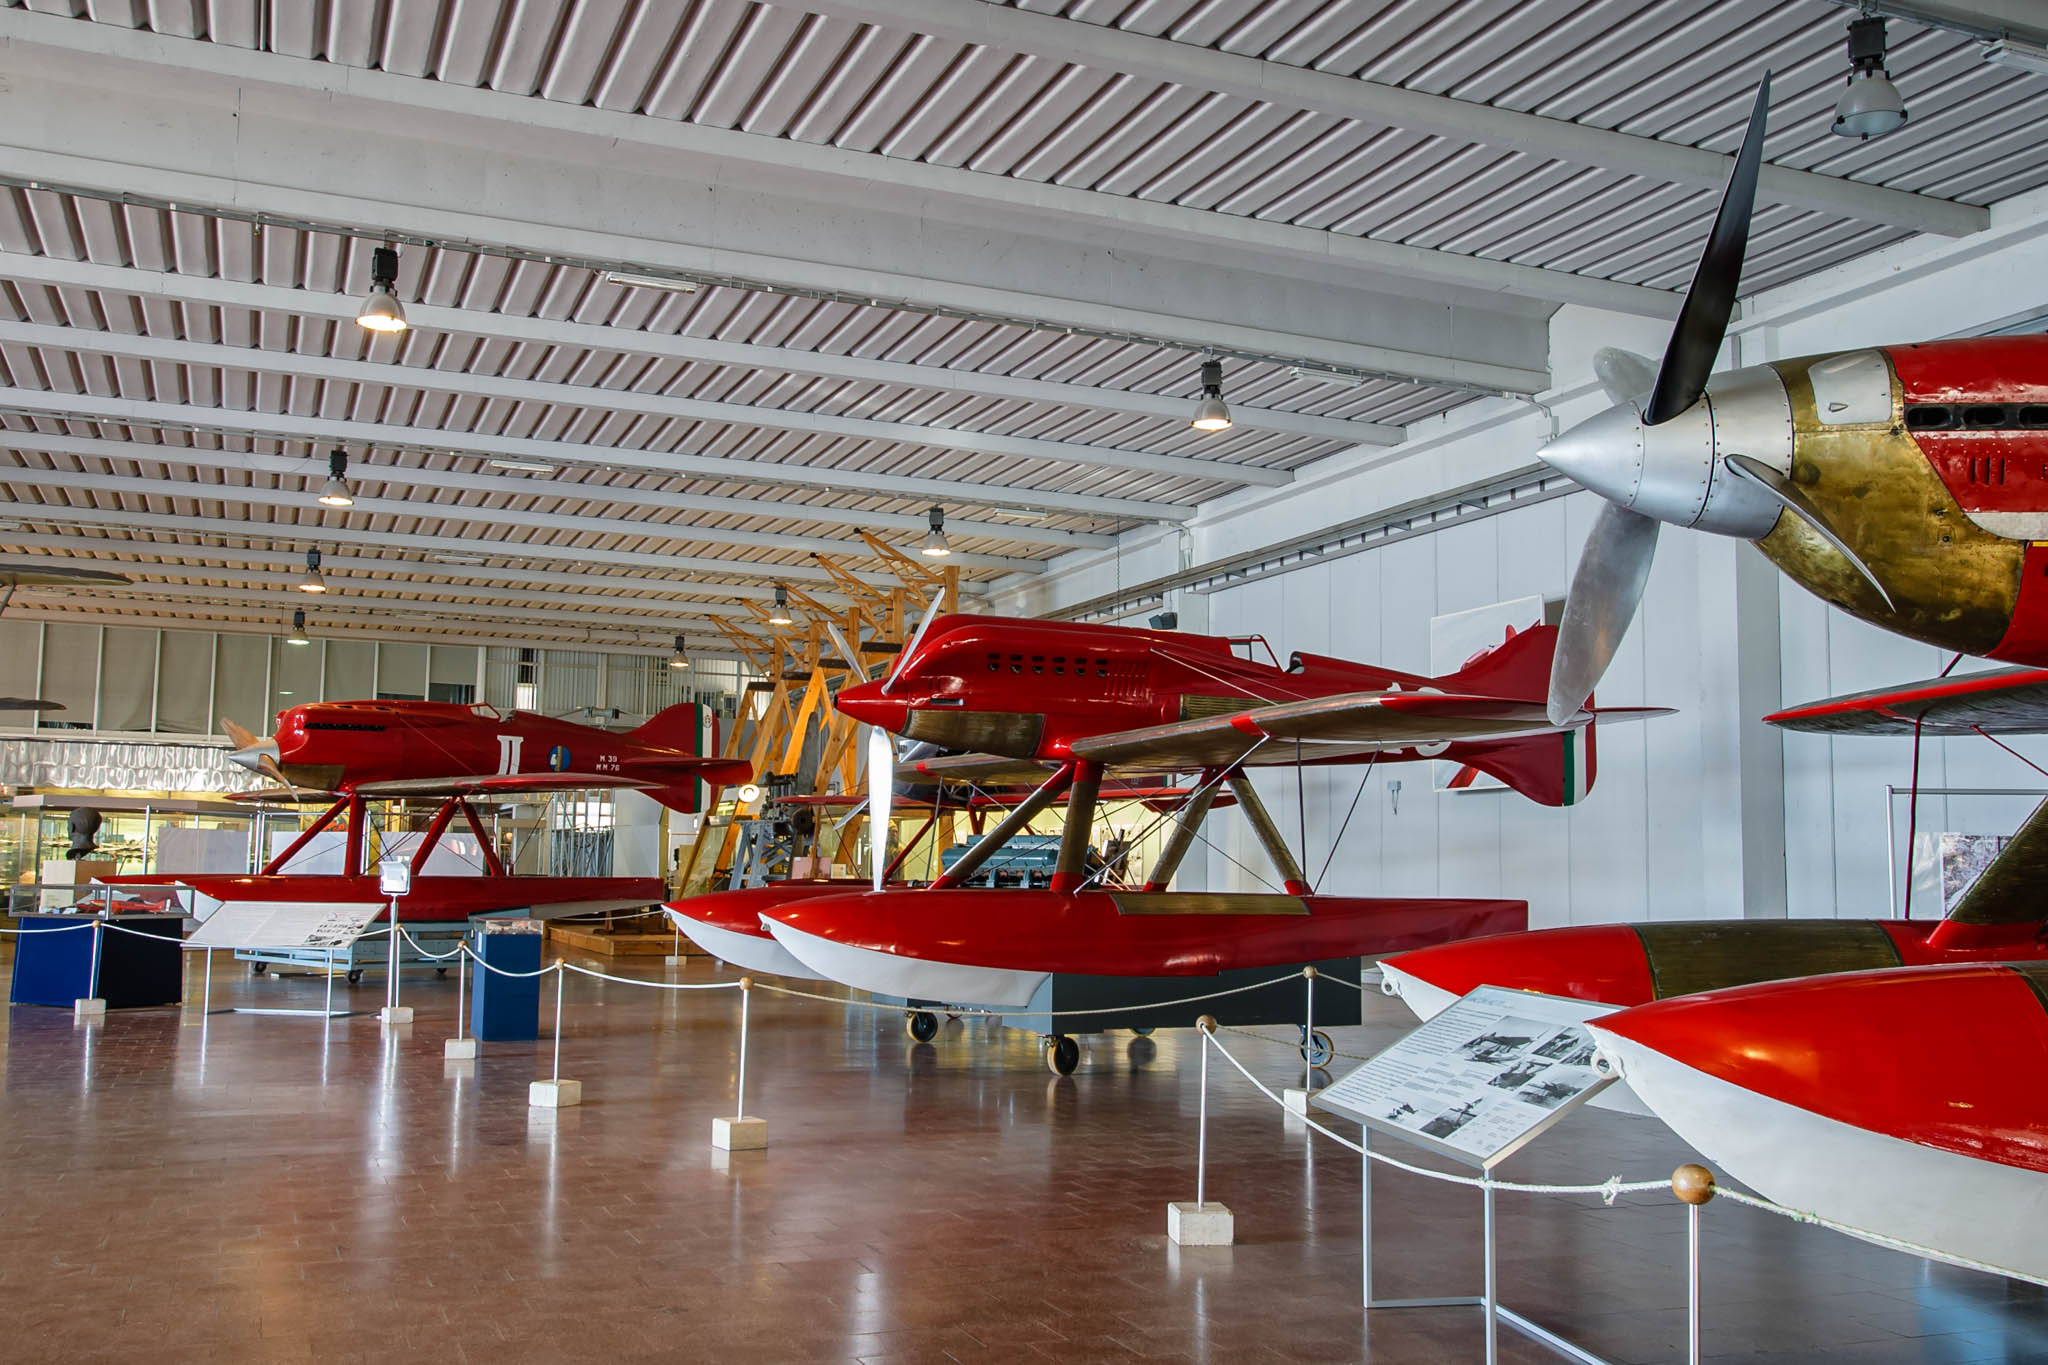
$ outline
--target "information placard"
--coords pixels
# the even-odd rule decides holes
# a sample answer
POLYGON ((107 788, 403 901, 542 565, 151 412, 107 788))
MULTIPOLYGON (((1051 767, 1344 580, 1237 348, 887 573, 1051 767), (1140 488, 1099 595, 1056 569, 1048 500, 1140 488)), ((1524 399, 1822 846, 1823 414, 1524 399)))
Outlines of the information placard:
POLYGON ((1594 1042, 1583 1021, 1612 1012, 1615 1007, 1494 987, 1480 987, 1315 1096, 1317 1106, 1486 1169, 1498 1163, 1612 1081, 1593 1070, 1594 1042))
POLYGON ((247 901, 223 903, 188 940, 189 945, 208 948, 239 949, 343 948, 361 936, 371 921, 386 908, 383 902, 281 902, 247 901))

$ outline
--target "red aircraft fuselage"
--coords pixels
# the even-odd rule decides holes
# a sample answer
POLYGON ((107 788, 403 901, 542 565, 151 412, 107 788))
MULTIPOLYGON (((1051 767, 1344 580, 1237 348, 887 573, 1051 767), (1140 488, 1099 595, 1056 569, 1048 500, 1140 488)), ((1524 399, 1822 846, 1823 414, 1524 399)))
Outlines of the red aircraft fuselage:
POLYGON ((889 678, 845 688, 837 699, 838 708, 856 719, 916 740, 1024 759, 1065 760, 1077 740, 1281 703, 1359 692, 1433 689, 1435 679, 1327 657, 1296 653, 1286 669, 1239 652, 1265 643, 1262 637, 1230 638, 1148 629, 964 614, 938 618, 889 678))
POLYGON ((379 783, 486 777, 551 779, 561 777, 566 788, 576 776, 646 785, 664 802, 686 801, 698 777, 711 781, 744 780, 743 765, 708 765, 695 751, 695 707, 671 708, 632 732, 613 732, 527 712, 501 712, 495 707, 415 701, 356 701, 313 702, 280 712, 274 737, 245 743, 234 755, 235 761, 260 772, 264 757, 275 761, 287 781, 298 787, 341 792, 379 783))

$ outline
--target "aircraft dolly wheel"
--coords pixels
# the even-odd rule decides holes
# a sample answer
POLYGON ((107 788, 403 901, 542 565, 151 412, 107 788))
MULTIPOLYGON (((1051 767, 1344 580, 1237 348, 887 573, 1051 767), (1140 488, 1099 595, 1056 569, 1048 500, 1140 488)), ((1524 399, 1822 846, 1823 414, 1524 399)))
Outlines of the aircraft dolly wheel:
POLYGON ((254 962, 250 964, 250 970, 252 975, 262 975, 267 973, 268 964, 263 962, 254 962))
POLYGON ((1302 1037, 1297 1050, 1306 1062, 1317 1068, 1326 1067, 1334 1057, 1334 1048, 1329 1036, 1321 1031, 1316 1031, 1311 1037, 1304 1028, 1302 1037))
POLYGON ((360 983, 364 972, 360 969, 355 969, 347 971, 346 976, 348 983, 352 985, 360 983))
POLYGON ((1135 1027, 1131 1030, 1137 1037, 1149 1037, 1155 1032, 1156 1026, 1144 1026, 1142 1027, 1135 1027))
POLYGON ((445 978, 448 969, 445 967, 435 967, 435 973, 437 978, 445 978))
POLYGON ((937 1017, 933 1013, 926 1011, 914 1011, 906 1014, 906 1030, 915 1041, 922 1043, 930 1042, 936 1035, 939 1029, 937 1017))
POLYGON ((1079 1046, 1075 1039, 1066 1035, 1053 1035, 1048 1041, 1045 1051, 1046 1061, 1050 1070, 1059 1076, 1070 1076, 1076 1069, 1080 1056, 1079 1046))

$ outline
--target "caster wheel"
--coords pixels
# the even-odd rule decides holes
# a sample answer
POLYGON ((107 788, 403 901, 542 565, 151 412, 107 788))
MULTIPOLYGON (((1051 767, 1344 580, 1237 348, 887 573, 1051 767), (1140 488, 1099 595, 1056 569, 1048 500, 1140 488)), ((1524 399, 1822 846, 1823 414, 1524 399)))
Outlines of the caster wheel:
POLYGON ((1305 1030, 1297 1052, 1312 1066, 1318 1068, 1326 1067, 1334 1057, 1334 1046, 1327 1034, 1319 1031, 1309 1036, 1305 1030))
POLYGON ((437 978, 445 979, 448 969, 444 967, 435 967, 435 973, 437 978))
POLYGON ((1144 1027, 1138 1027, 1131 1030, 1137 1037, 1144 1038, 1150 1037, 1155 1031, 1155 1026, 1148 1026, 1144 1027))
POLYGON ((352 985, 359 984, 362 978, 363 974, 361 969, 347 971, 346 976, 348 983, 352 985))
POLYGON ((1050 1039, 1045 1051, 1046 1062, 1050 1070, 1059 1076, 1070 1076, 1077 1067, 1080 1056, 1078 1043, 1071 1036, 1056 1035, 1050 1039))
POLYGON ((915 1011, 906 1015, 906 1028, 910 1036, 918 1043, 928 1043, 935 1037, 939 1029, 939 1022, 935 1015, 926 1011, 915 1011))
POLYGON ((250 969, 252 975, 263 975, 267 973, 268 963, 257 962, 251 964, 250 969))

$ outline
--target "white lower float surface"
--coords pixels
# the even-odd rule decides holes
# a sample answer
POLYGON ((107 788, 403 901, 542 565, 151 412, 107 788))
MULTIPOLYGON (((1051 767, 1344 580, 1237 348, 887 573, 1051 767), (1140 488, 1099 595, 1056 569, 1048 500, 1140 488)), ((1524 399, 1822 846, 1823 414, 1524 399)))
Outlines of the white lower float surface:
POLYGON ((1712 1163, 1760 1194, 1791 1209, 1813 1212, 1838 1223, 2034 1276, 2048 1278, 2048 1174, 1965 1156, 1858 1128, 1735 1085, 1598 1027, 1590 1025, 1603 1050, 1656 1115, 1712 1163))
POLYGON ((819 976, 877 994, 957 1004, 1012 1008, 1028 1005, 1050 973, 981 967, 923 959, 842 944, 769 919, 763 920, 778 942, 819 976))
POLYGON ((801 961, 773 938, 746 934, 706 924, 669 909, 667 914, 682 934, 715 957, 741 970, 808 980, 826 979, 801 961))

